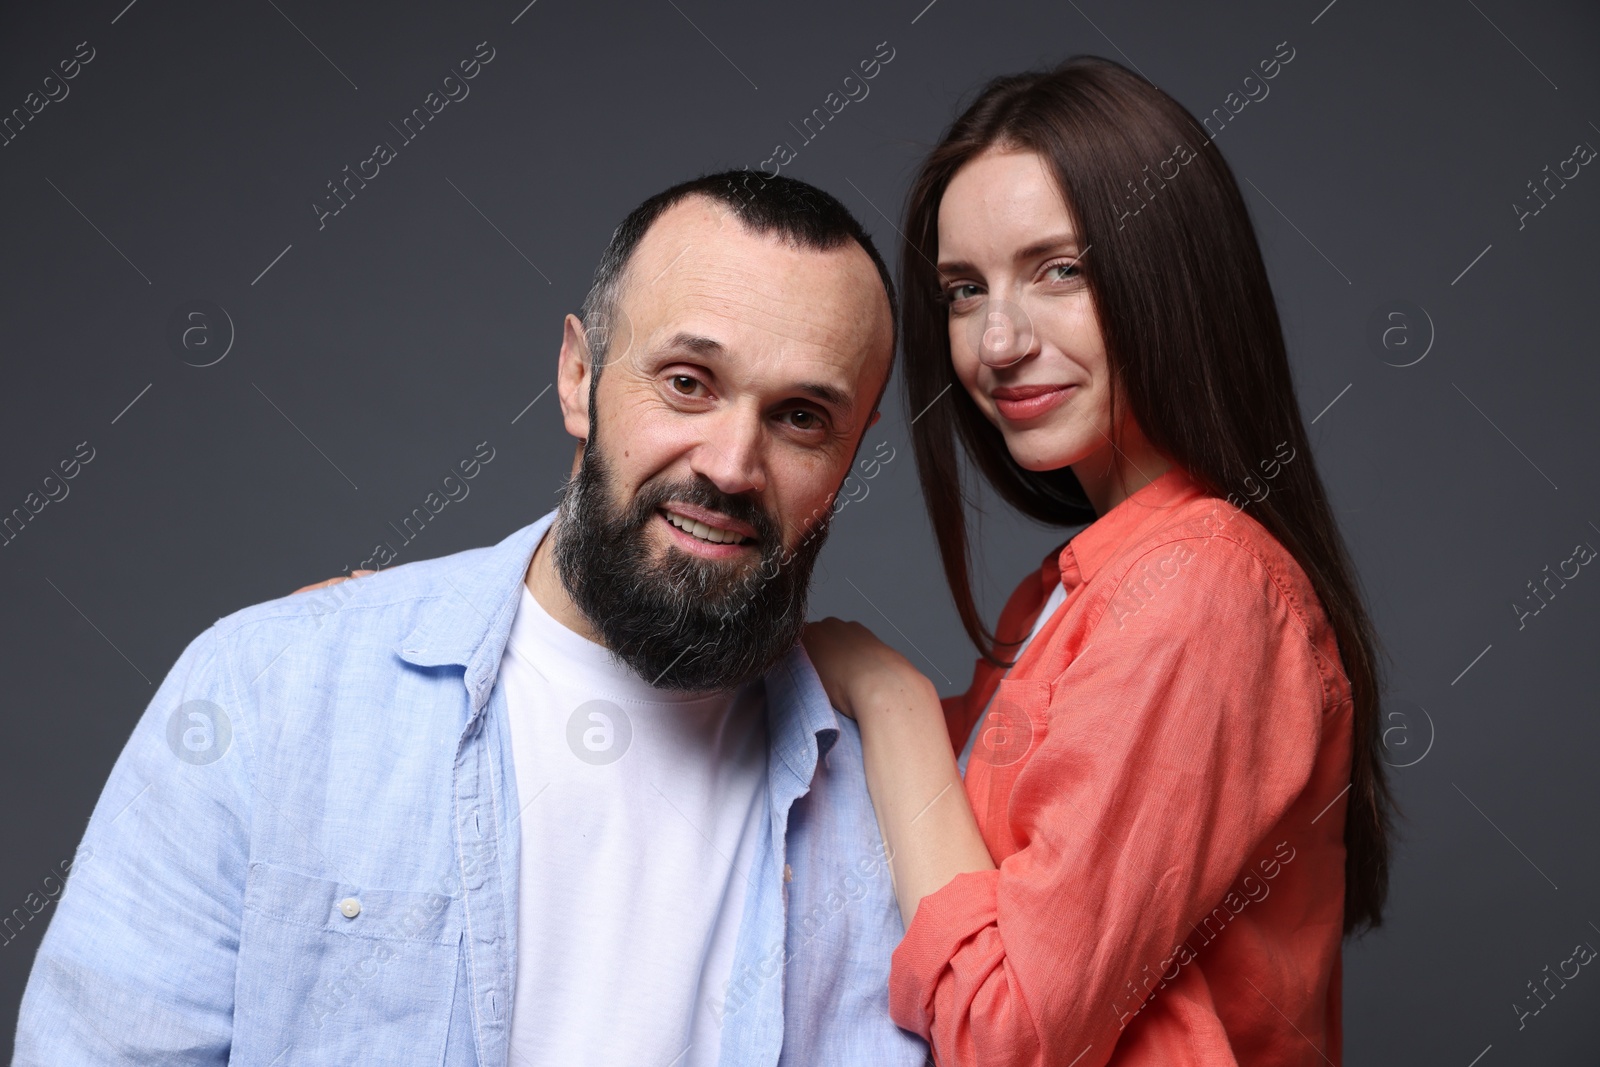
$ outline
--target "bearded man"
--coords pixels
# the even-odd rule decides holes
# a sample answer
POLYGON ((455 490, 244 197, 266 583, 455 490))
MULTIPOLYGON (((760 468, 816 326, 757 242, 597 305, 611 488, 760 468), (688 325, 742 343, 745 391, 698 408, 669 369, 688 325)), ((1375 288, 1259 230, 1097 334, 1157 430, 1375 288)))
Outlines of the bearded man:
POLYGON ((135 728, 103 791, 29 978, 16 1043, 16 1064, 497 1065, 922 1064, 927 1049, 888 1019, 887 967, 903 931, 863 773, 856 725, 834 712, 800 644, 809 578, 835 498, 885 390, 895 344, 893 286, 869 237, 835 198, 796 180, 721 173, 679 185, 644 201, 614 233, 580 317, 566 316, 556 378, 565 427, 579 442, 561 506, 493 546, 383 570, 313 597, 290 596, 222 618, 187 647, 135 728))

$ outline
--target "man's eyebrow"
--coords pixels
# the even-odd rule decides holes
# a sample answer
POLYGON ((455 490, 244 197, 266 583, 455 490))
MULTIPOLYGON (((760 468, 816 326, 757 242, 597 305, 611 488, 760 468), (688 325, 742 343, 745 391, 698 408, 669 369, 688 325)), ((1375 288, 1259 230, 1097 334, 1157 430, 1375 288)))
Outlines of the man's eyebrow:
MULTIPOLYGON (((826 382, 800 382, 793 387, 796 391, 837 409, 845 415, 854 410, 853 398, 845 390, 826 382)), ((703 335, 681 332, 674 335, 667 343, 667 350, 685 351, 701 357, 725 357, 728 353, 726 347, 718 340, 703 335)))
POLYGON ((844 413, 850 412, 853 408, 853 402, 850 396, 842 390, 826 383, 805 382, 797 385, 797 390, 837 409, 844 413))
POLYGON ((668 341, 667 348, 687 350, 698 355, 719 355, 725 353, 725 348, 722 343, 713 338, 683 332, 679 332, 668 341))
MULTIPOLYGON (((1069 247, 1076 253, 1078 243, 1075 234, 1067 232, 1035 242, 1018 251, 1013 259, 1020 261, 1031 259, 1056 251, 1064 252, 1069 247)), ((944 275, 975 272, 975 268, 971 263, 964 261, 941 261, 935 268, 944 275)))

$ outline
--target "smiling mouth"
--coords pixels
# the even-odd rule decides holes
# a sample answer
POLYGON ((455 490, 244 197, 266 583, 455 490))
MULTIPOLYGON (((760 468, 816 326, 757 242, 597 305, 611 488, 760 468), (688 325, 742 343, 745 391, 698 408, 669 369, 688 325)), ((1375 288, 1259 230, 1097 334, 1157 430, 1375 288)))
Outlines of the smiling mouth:
POLYGON ((1055 408, 1076 392, 1078 386, 1074 384, 1044 386, 1029 386, 996 390, 991 396, 1000 415, 1009 421, 1022 421, 1039 416, 1055 408))
POLYGON ((722 529, 682 515, 667 508, 660 508, 659 513, 672 525, 701 541, 711 544, 723 544, 736 546, 754 543, 754 539, 742 535, 731 530, 722 529))

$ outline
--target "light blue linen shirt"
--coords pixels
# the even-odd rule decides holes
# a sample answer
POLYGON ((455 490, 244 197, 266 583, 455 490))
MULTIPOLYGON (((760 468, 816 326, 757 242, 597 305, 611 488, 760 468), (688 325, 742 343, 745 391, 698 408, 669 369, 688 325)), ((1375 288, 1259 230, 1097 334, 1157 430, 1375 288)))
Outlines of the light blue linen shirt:
MULTIPOLYGON (((396 567, 367 578, 254 606, 220 620, 187 646, 138 722, 97 803, 30 975, 19 1017, 14 1065, 65 1067, 104 1064, 375 1067, 505 1065, 517 964, 516 926, 519 862, 519 801, 499 668, 530 559, 554 511, 494 546, 396 567)), ((720 1004, 722 1065, 923 1065, 927 1047, 888 1019, 889 959, 903 932, 864 775, 856 724, 834 712, 801 646, 763 677, 770 748, 762 823, 726 1003, 720 1004)))

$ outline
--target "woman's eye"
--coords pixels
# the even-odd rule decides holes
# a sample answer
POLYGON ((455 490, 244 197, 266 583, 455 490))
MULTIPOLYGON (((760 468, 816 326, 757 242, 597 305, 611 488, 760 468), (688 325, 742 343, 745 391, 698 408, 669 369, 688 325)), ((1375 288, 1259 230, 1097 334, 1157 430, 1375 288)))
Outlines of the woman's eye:
POLYGON ((944 292, 946 302, 955 310, 961 310, 969 306, 971 301, 981 295, 978 285, 967 283, 947 286, 944 292))
POLYGON ((1070 281, 1079 276, 1081 272, 1075 261, 1070 261, 1052 264, 1046 268, 1046 275, 1050 280, 1063 282, 1070 281))

